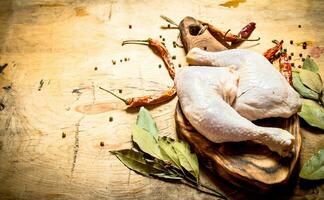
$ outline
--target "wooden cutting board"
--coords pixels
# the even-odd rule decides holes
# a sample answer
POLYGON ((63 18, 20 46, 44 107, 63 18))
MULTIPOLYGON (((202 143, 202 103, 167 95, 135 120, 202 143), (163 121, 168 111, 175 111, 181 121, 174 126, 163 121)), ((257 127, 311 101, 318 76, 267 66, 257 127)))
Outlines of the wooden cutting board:
MULTIPOLYGON (((225 179, 231 183, 258 192, 267 192, 279 185, 287 183, 299 157, 299 154, 302 142, 298 116, 297 114, 288 119, 278 118, 259 120, 256 124, 269 127, 277 127, 282 128, 290 132, 296 138, 295 142, 293 155, 288 158, 282 158, 276 153, 270 151, 266 146, 249 141, 245 142, 232 142, 216 144, 208 140, 193 128, 185 117, 181 110, 179 102, 176 108, 176 120, 177 130, 179 137, 186 140, 197 154, 200 160, 201 165, 205 165, 209 170, 225 179)), ((196 34, 202 27, 197 20, 191 17, 186 17, 181 21, 180 26, 181 37, 187 53, 192 48, 197 47, 210 51, 221 51, 227 49, 212 36, 207 30, 200 35, 196 34)))

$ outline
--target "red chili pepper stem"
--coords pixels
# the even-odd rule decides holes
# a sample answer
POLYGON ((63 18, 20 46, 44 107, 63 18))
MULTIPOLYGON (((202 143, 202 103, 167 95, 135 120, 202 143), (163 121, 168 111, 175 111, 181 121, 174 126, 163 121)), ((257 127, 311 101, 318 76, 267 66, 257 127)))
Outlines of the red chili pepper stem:
POLYGON ((122 101, 127 105, 129 104, 127 100, 117 95, 111 91, 108 90, 101 87, 98 88, 109 93, 122 101))
POLYGON ((145 45, 149 45, 149 39, 145 40, 127 40, 122 42, 122 46, 126 45, 127 44, 136 44, 145 45))

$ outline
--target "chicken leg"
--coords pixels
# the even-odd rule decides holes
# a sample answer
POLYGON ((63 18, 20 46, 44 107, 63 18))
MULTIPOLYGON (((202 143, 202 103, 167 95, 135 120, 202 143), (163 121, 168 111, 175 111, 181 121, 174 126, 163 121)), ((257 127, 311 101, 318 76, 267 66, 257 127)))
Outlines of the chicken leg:
POLYGON ((232 141, 236 142, 249 140, 261 142, 266 145, 269 149, 278 153, 282 156, 288 156, 293 146, 294 138, 289 132, 279 128, 268 128, 255 125, 235 111, 231 106, 235 101, 239 83, 239 77, 234 67, 221 67, 217 68, 209 67, 190 67, 181 69, 176 75, 175 83, 181 107, 186 117, 196 130, 212 142, 219 143, 232 141))

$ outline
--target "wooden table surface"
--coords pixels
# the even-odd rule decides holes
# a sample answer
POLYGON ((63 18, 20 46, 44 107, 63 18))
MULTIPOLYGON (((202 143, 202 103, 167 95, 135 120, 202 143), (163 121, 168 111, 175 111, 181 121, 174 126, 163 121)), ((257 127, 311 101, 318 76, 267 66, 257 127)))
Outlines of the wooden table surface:
MULTIPOLYGON (((154 1, 150 0, 133 1, 129 0, 111 1, 107 0, 0 0, 0 65, 8 64, 0 76, 0 199, 209 199, 213 197, 198 192, 186 186, 147 178, 130 171, 113 156, 108 151, 132 147, 130 126, 135 122, 137 111, 126 111, 123 103, 97 87, 99 86, 112 90, 124 97, 130 97, 153 93, 173 85, 165 68, 158 68, 162 61, 146 47, 139 45, 121 46, 121 42, 126 39, 136 39, 157 38, 161 35, 165 38, 165 42, 172 55, 176 55, 175 65, 186 66, 183 48, 173 48, 172 43, 177 38, 178 30, 162 30, 159 26, 167 24, 158 17, 163 14, 179 22, 184 17, 188 15, 210 22, 225 31, 229 29, 236 34, 246 23, 256 21, 257 27, 252 37, 261 37, 260 44, 255 46, 256 42, 243 44, 240 48, 250 48, 260 53, 272 46, 271 39, 284 40, 289 53, 294 52, 293 61, 297 65, 301 63, 298 53, 302 53, 304 57, 311 54, 319 65, 322 77, 324 73, 324 54, 320 54, 320 49, 324 47, 324 1, 320 0, 267 0, 261 1, 249 0, 232 9, 218 6, 225 1, 206 0, 171 1, 167 0, 154 1), (295 42, 312 41, 313 45, 304 50, 301 46, 289 45, 290 39, 295 42), (104 147, 100 146, 100 142, 104 142, 104 147), (124 58, 131 59, 125 62, 124 58)), ((319 199, 324 196, 323 182, 309 182, 294 180, 291 187, 276 194, 282 198, 309 199, 319 199)), ((160 134, 176 137, 174 115, 177 98, 162 105, 149 108, 157 123, 160 134)), ((323 131, 308 126, 302 121, 303 142, 300 166, 315 152, 324 147, 324 136, 323 131)), ((260 196, 239 189, 214 177, 222 185, 220 189, 233 199, 259 199, 260 196)), ((204 174, 203 181, 210 181, 204 174)))

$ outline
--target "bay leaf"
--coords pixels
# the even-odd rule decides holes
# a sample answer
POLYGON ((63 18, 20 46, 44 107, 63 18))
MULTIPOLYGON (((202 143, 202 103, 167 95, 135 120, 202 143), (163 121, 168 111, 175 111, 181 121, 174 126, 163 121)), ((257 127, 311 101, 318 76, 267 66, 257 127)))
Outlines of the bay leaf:
POLYGON ((177 154, 173 147, 172 143, 175 141, 168 137, 160 137, 159 140, 159 145, 161 149, 169 158, 169 159, 173 165, 179 168, 181 168, 181 165, 177 154))
POLYGON ((305 70, 301 70, 299 74, 301 80, 303 84, 312 90, 319 94, 321 93, 323 88, 323 84, 321 78, 319 74, 311 71, 305 70))
POLYGON ((317 127, 324 130, 324 107, 320 105, 316 102, 311 100, 303 99, 302 102, 302 108, 298 115, 304 119, 308 124, 312 126, 317 127))
POLYGON ((317 180, 324 179, 324 149, 321 149, 320 151, 315 154, 305 163, 300 172, 299 176, 302 178, 310 180, 317 180))
POLYGON ((145 161, 144 156, 142 152, 138 152, 130 149, 122 149, 124 150, 112 151, 110 152, 115 155, 116 155, 117 158, 126 166, 130 169, 147 176, 151 174, 160 174, 167 173, 167 170, 163 169, 160 165, 154 164, 150 164, 145 161))
POLYGON ((142 151, 156 158, 163 160, 165 160, 165 159, 161 153, 160 148, 157 141, 155 140, 154 136, 147 131, 142 128, 138 125, 134 125, 132 129, 132 132, 133 140, 138 146, 142 151))
POLYGON ((297 91, 300 95, 306 98, 317 100, 319 99, 319 94, 318 94, 315 92, 304 86, 303 83, 302 83, 298 72, 294 71, 292 71, 293 82, 293 86, 297 91))
POLYGON ((196 154, 191 153, 190 147, 189 144, 183 141, 175 141, 173 144, 174 149, 176 152, 178 156, 181 166, 193 175, 197 180, 198 182, 199 174, 199 168, 198 159, 196 155, 196 154))
POLYGON ((149 111, 143 107, 141 107, 137 117, 137 121, 136 124, 140 127, 144 129, 150 133, 150 135, 151 133, 157 142, 158 140, 158 130, 156 124, 156 123, 153 118, 149 111))
POLYGON ((314 60, 308 57, 307 57, 303 63, 302 69, 308 70, 313 72, 317 73, 319 69, 317 65, 314 61, 314 60))

